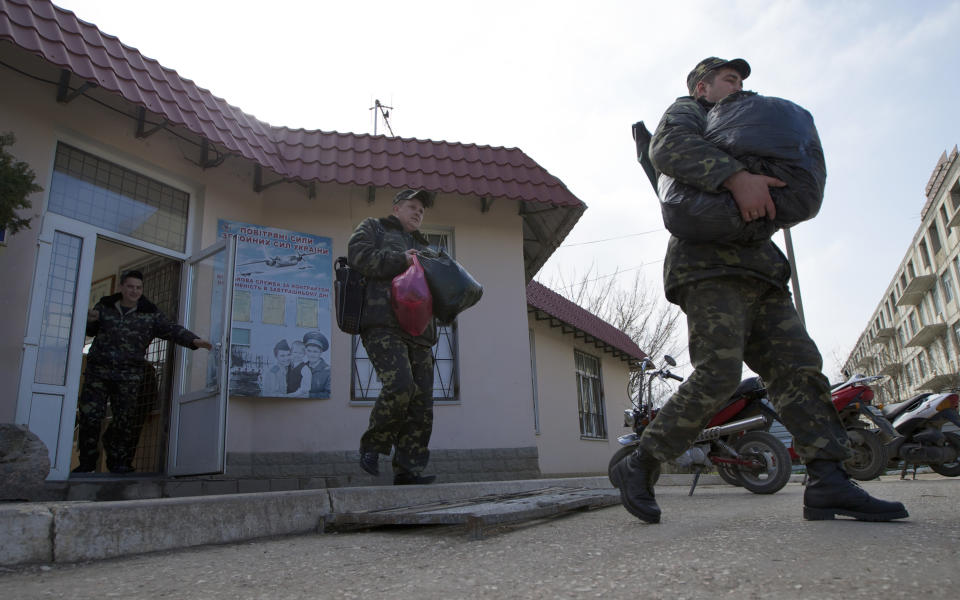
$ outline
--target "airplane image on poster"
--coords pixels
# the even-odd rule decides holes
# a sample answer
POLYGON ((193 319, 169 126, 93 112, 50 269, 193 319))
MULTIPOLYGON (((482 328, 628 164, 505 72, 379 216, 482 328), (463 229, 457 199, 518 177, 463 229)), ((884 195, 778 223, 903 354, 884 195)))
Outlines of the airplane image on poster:
POLYGON ((307 270, 313 268, 312 264, 302 262, 307 255, 302 253, 290 254, 273 256, 262 259, 239 264, 237 266, 237 274, 241 276, 247 277, 272 271, 275 273, 282 271, 307 270))

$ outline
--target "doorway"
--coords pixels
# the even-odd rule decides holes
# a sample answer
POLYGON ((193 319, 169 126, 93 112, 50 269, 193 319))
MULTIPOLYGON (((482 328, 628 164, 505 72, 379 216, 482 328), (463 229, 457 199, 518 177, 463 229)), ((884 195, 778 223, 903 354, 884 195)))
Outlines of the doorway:
MULTIPOLYGON (((156 338, 149 345, 144 358, 143 375, 134 398, 119 399, 133 403, 131 419, 125 420, 122 427, 115 420, 113 407, 108 404, 100 424, 97 440, 98 459, 93 473, 70 473, 73 478, 108 473, 158 474, 163 472, 166 463, 170 416, 170 403, 174 366, 174 342, 156 338), (108 444, 122 446, 121 454, 128 458, 121 464, 109 464, 104 445, 106 439, 108 444)), ((173 320, 178 317, 182 266, 180 261, 97 236, 90 287, 89 307, 93 307, 101 298, 118 292, 122 274, 135 269, 143 274, 143 296, 157 306, 158 310, 173 320)), ((78 402, 70 468, 71 472, 79 466, 78 442, 81 411, 89 408, 81 405, 82 390, 78 402)), ((87 335, 84 340, 83 355, 83 371, 86 372, 86 358, 94 338, 87 335)), ((83 390, 82 375, 79 389, 83 390)))

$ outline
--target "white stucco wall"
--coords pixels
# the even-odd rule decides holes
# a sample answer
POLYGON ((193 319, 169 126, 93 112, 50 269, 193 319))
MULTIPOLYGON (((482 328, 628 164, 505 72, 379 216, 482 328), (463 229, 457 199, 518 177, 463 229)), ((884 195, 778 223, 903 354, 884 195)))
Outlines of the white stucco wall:
MULTIPOLYGON (((374 204, 368 204, 366 187, 317 185, 317 198, 310 200, 304 187, 282 183, 256 194, 253 190, 253 164, 245 159, 229 158, 219 167, 203 170, 185 160, 185 154, 196 161, 199 149, 162 131, 146 139, 134 138, 136 122, 80 96, 66 106, 55 102, 56 88, 0 67, 0 131, 15 131, 18 140, 12 151, 32 166, 45 191, 32 197, 36 214, 43 212, 57 140, 62 140, 193 193, 193 223, 188 250, 196 250, 215 242, 217 219, 224 218, 332 237, 334 257, 346 253, 346 242, 354 227, 366 216, 386 216, 391 210, 392 190, 379 189, 374 204)), ((458 402, 436 406, 433 448, 533 447, 534 439, 522 253, 522 229, 517 203, 498 199, 488 213, 480 213, 480 199, 440 193, 436 207, 426 214, 424 227, 452 230, 457 258, 484 286, 484 299, 458 319, 460 394, 458 402)), ((227 451, 248 452, 312 451, 355 449, 368 420, 370 403, 350 403, 350 338, 333 325, 330 358, 333 380, 330 400, 232 398, 229 407, 227 451)), ((0 322, 0 422, 14 421, 22 350, 41 221, 35 218, 32 228, 12 237, 7 248, 0 248, 0 277, 17 285, 4 285, 0 297, 8 316, 0 322)), ((265 170, 265 182, 277 177, 265 170)))
POLYGON ((540 430, 537 440, 541 473, 550 475, 592 473, 606 474, 609 459, 619 447, 616 438, 630 431, 623 426, 623 411, 630 406, 627 394, 628 364, 597 347, 551 326, 545 321, 536 321, 531 315, 529 322, 534 334, 534 349, 536 361, 537 394, 540 430), (602 440, 582 438, 580 434, 577 387, 574 354, 575 348, 600 360, 607 432, 607 438, 602 440))

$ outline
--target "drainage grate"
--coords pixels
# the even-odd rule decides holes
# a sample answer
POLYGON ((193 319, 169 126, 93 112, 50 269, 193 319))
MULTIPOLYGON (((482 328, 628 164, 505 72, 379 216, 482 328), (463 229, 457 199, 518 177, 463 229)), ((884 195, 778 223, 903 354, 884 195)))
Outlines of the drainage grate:
POLYGON ((482 539, 485 527, 543 518, 574 510, 604 507, 619 503, 619 492, 615 489, 595 489, 560 487, 552 487, 536 490, 506 494, 496 494, 463 500, 441 501, 412 506, 360 512, 342 513, 333 513, 325 517, 324 526, 339 528, 344 526, 365 527, 384 525, 465 525, 470 539, 482 539))

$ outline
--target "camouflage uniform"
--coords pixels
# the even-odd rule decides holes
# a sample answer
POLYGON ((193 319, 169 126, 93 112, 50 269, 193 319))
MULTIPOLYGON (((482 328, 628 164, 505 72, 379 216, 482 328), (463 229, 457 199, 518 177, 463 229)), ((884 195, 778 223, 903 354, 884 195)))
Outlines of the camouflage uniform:
POLYGON ((436 325, 432 320, 421 336, 412 336, 400 328, 391 305, 391 280, 408 268, 404 252, 409 249, 422 250, 428 246, 428 240, 417 231, 406 233, 397 217, 391 216, 384 218, 368 218, 359 225, 350 238, 348 246, 348 263, 367 278, 367 288, 361 324, 361 340, 383 386, 371 413, 368 428, 361 438, 360 451, 387 454, 395 447, 393 466, 395 473, 419 475, 426 466, 429 456, 428 445, 432 433, 433 413, 433 384, 434 366, 431 348, 437 341, 436 325))
POLYGON ((97 321, 88 321, 86 335, 95 337, 87 357, 83 386, 78 405, 78 437, 79 471, 91 471, 95 469, 99 456, 98 446, 102 421, 105 416, 107 403, 111 406, 112 422, 103 436, 103 443, 109 469, 130 467, 145 415, 137 412, 137 400, 151 380, 155 382, 145 370, 153 368, 144 360, 146 349, 154 338, 162 338, 192 349, 194 341, 198 336, 167 318, 155 305, 141 296, 134 311, 123 314, 119 305, 121 293, 101 299, 94 307, 100 315, 97 321))
MULTIPOLYGON (((728 399, 738 385, 743 361, 763 378, 783 423, 794 436, 794 447, 805 463, 815 459, 842 461, 851 455, 846 433, 831 402, 828 381, 821 371, 823 359, 798 317, 787 286, 790 275, 789 263, 771 239, 747 243, 697 243, 670 236, 664 264, 664 284, 667 300, 678 305, 686 313, 689 332, 689 351, 694 372, 676 391, 641 437, 642 448, 661 461, 671 460, 686 450, 712 416, 728 399)), ((702 139, 709 102, 688 96, 677 99, 663 117, 650 143, 650 158, 658 170, 701 190, 717 192, 728 177, 745 166, 702 139)))

